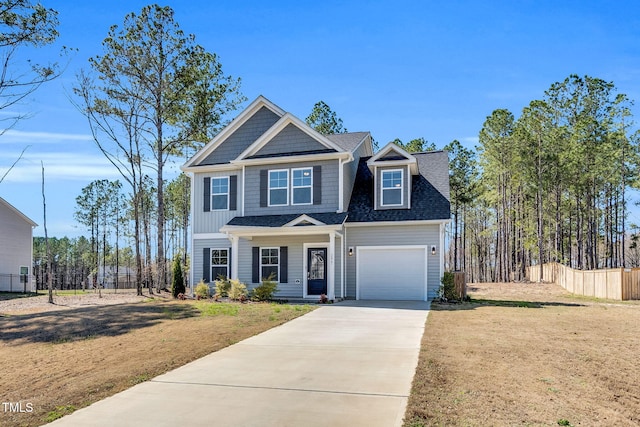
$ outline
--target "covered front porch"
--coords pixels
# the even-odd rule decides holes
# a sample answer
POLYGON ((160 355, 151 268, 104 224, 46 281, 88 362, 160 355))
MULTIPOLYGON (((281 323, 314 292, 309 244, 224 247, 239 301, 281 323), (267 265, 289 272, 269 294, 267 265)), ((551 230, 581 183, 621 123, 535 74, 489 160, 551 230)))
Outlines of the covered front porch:
POLYGON ((264 279, 272 275, 278 283, 277 298, 318 300, 323 293, 330 300, 345 298, 345 244, 343 223, 346 215, 330 214, 315 214, 313 215, 297 215, 292 219, 287 216, 242 217, 240 221, 231 221, 220 230, 228 236, 231 243, 231 253, 236 254, 230 261, 230 277, 242 281, 250 289, 256 286, 264 279), (323 222, 321 218, 330 223, 323 222))

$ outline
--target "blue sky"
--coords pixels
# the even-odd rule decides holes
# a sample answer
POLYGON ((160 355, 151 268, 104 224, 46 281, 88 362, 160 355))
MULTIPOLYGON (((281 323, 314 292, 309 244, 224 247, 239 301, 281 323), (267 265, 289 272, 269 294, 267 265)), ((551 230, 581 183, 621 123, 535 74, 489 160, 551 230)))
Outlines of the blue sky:
MULTIPOLYGON (((349 131, 369 131, 381 145, 397 137, 405 141, 421 136, 441 147, 455 138, 472 148, 485 118, 498 108, 509 108, 516 116, 532 99, 539 99, 550 85, 574 73, 613 81, 619 91, 640 102, 640 6, 634 1, 324 1, 320 2, 290 1, 272 2, 191 0, 169 3, 181 28, 209 51, 217 53, 226 73, 242 79, 242 93, 251 101, 261 94, 303 120, 317 101, 324 100, 341 117, 349 131)), ((63 45, 78 48, 62 77, 42 87, 17 109, 33 115, 0 137, 0 177, 27 145, 25 156, 0 186, 0 195, 40 225, 33 234, 44 236, 41 189, 41 160, 46 174, 47 220, 49 235, 59 237, 89 234, 74 222, 75 198, 92 180, 119 178, 90 140, 88 124, 68 100, 79 69, 88 69, 88 58, 102 53, 101 43, 112 24, 122 25, 125 14, 138 11, 149 2, 122 0, 80 2, 69 0, 42 0, 44 5, 58 10, 60 22, 58 47, 63 45)), ((56 47, 44 48, 30 56, 37 60, 55 57, 56 47)), ((632 112, 640 120, 638 106, 632 112)))

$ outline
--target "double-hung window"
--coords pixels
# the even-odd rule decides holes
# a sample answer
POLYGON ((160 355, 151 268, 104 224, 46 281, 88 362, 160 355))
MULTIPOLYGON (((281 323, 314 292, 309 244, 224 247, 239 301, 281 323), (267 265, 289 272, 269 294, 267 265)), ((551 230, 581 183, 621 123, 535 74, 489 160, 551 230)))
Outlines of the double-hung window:
POLYGON ((396 170, 383 170, 381 173, 382 182, 381 193, 381 206, 401 206, 403 203, 403 170, 398 169, 396 170))
POLYGON ((229 177, 222 177, 218 178, 212 178, 212 203, 211 201, 212 210, 228 210, 229 206, 229 177))
POLYGON ((269 200, 268 205, 271 206, 288 205, 288 193, 289 171, 285 169, 286 170, 269 170, 269 185, 268 190, 269 200))
POLYGON ((292 204, 296 205, 299 204, 312 204, 312 168, 301 168, 299 169, 292 169, 292 204))
POLYGON ((211 249, 211 280, 215 280, 221 277, 229 278, 229 249, 211 249))
POLYGON ((279 279, 279 257, 280 253, 279 248, 261 248, 260 266, 260 270, 261 278, 268 278, 273 274, 273 280, 277 282, 279 279))

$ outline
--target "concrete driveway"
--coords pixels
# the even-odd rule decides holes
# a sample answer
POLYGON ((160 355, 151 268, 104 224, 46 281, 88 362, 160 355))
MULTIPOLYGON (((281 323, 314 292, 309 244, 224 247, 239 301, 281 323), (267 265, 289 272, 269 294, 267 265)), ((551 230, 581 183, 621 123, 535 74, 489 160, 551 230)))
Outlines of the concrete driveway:
POLYGON ((311 313, 214 353, 80 410, 49 425, 56 426, 226 426, 383 426, 401 426, 418 358, 421 339, 430 303, 414 302, 349 301, 321 307, 311 313))

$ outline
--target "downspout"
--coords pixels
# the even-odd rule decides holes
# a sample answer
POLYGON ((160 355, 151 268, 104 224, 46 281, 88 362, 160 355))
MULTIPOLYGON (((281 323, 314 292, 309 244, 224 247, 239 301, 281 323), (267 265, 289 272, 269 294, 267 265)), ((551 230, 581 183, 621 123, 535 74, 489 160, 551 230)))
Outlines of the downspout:
POLYGON ((191 261, 190 270, 190 292, 192 298, 195 296, 194 291, 195 290, 194 259, 195 252, 194 249, 195 240, 194 237, 194 215, 195 187, 195 172, 189 172, 190 184, 190 203, 191 209, 190 208, 189 218, 191 231, 190 242, 191 240, 190 249, 190 257, 191 261))

